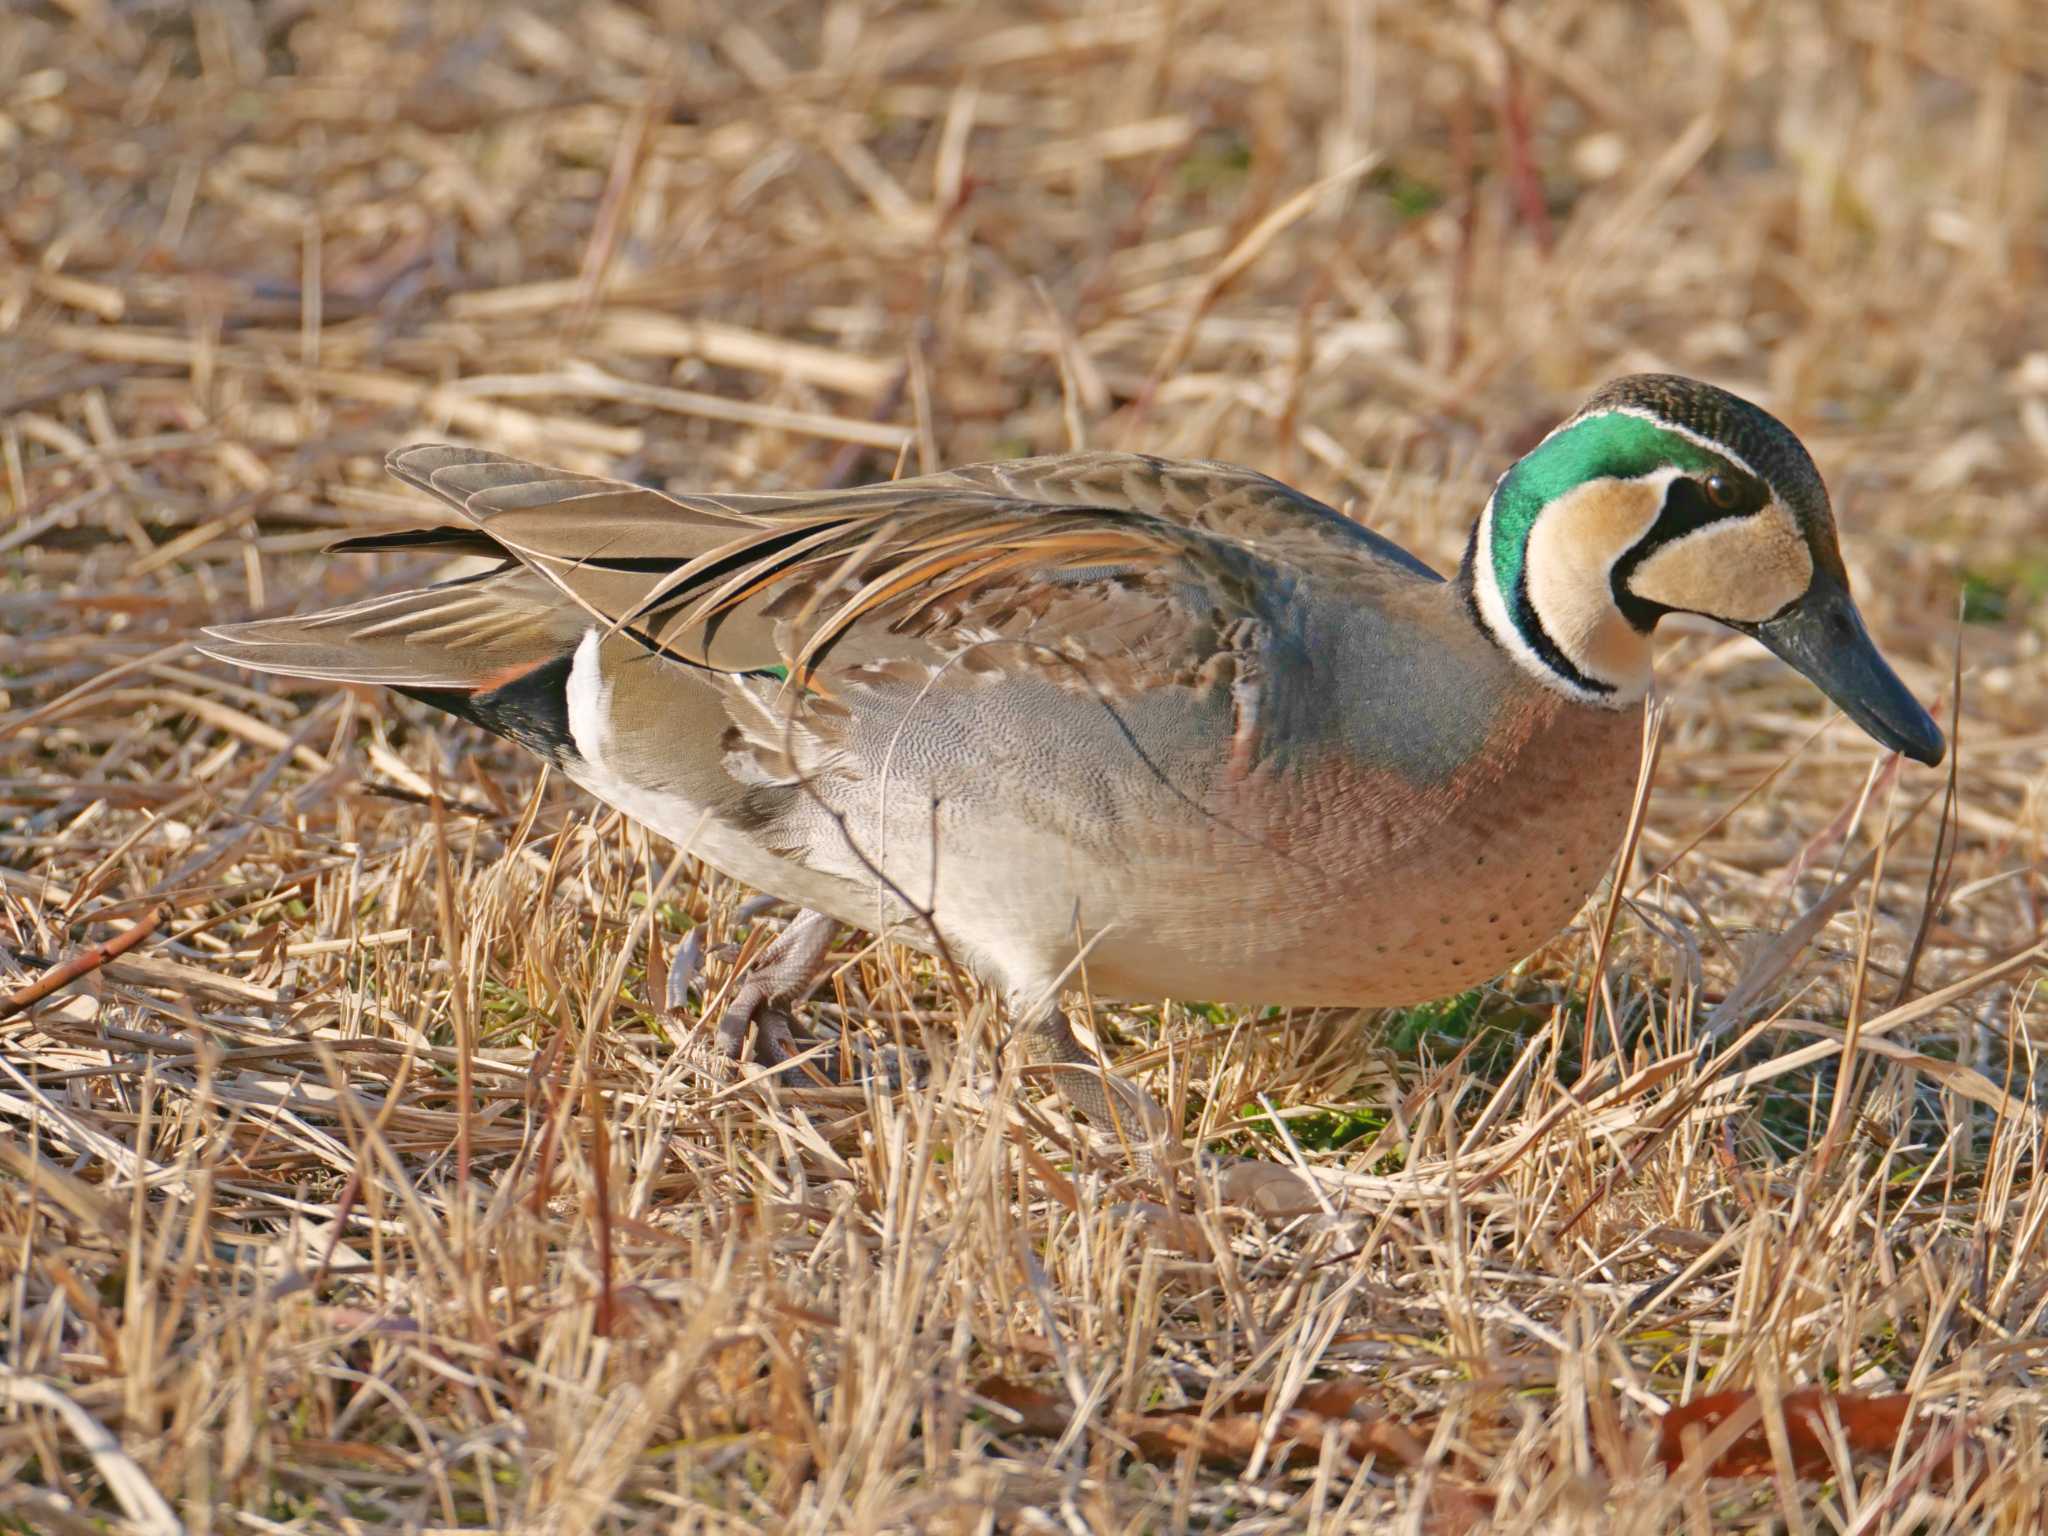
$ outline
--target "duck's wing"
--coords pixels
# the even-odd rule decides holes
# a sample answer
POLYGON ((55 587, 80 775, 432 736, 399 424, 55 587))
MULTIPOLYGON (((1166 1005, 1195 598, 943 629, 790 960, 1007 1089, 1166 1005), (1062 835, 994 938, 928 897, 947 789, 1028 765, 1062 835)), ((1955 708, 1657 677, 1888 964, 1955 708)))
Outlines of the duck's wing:
MULTIPOLYGON (((530 746, 594 792, 751 883, 859 922, 880 877, 895 891, 932 891, 952 876, 936 862, 935 820, 976 829, 948 846, 994 862, 1119 857, 1174 837, 1206 850, 1220 833, 1206 806, 1261 765, 1333 730, 1333 614, 1388 614, 1441 606, 1444 587, 1426 566, 1315 501, 1245 469, 1109 453, 1015 461, 832 494, 677 496, 465 449, 422 446, 393 455, 391 469, 461 515, 447 527, 350 539, 340 550, 431 549, 495 559, 481 574, 324 613, 210 629, 200 650, 262 671, 390 685, 530 746)), ((1064 939, 1067 917, 1041 925, 1064 939)))
POLYGON ((994 462, 954 470, 903 485, 943 484, 982 490, 1044 507, 1088 507, 1156 519, 1256 553, 1270 560, 1312 570, 1328 568, 1348 577, 1363 567, 1384 566, 1389 573, 1441 581, 1437 572, 1395 542, 1351 520, 1323 502, 1256 471, 1220 461, 1171 459, 1127 452, 1094 451, 994 462))
POLYGON ((823 495, 674 495, 468 449, 423 445, 393 454, 391 471, 461 513, 462 524, 343 540, 336 551, 421 550, 496 557, 500 566, 476 576, 318 614, 209 629, 202 650, 263 671, 427 689, 490 689, 532 663, 561 654, 595 626, 698 668, 809 680, 818 670, 951 659, 961 648, 1028 631, 1066 658, 1011 656, 1008 665, 1200 666, 1218 628, 1259 614, 1295 580, 1335 574, 1366 589, 1437 579, 1425 564, 1322 504, 1248 469, 1103 452, 992 464, 823 495))

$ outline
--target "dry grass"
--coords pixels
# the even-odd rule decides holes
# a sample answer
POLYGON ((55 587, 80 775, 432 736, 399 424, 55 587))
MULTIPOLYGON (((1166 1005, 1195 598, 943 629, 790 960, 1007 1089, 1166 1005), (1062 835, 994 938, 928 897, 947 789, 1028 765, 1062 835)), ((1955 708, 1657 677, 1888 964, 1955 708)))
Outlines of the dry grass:
POLYGON ((1635 6, 1019 0, 1017 4, 153 4, 71 0, 8 11, 0 69, 0 992, 125 933, 133 946, 0 1027, 0 1529, 258 1532, 435 1528, 909 1530, 2039 1531, 2048 1503, 2040 958, 2048 410, 2048 12, 2021 0, 1635 6), (983 1102, 993 1015, 903 954, 852 945, 811 1016, 926 1040, 938 1064, 928 1092, 792 1091, 707 1084, 644 1005, 644 976, 694 923, 713 947, 741 938, 738 891, 539 775, 518 752, 403 703, 228 675, 185 649, 200 622, 342 599, 401 573, 315 552, 334 530, 405 524, 418 511, 377 469, 391 446, 445 436, 658 482, 781 488, 1087 442, 1230 458, 1294 478, 1447 565, 1498 467, 1597 379, 1646 364, 1709 375, 1768 400, 1802 431, 1831 480, 1867 613, 1909 680, 1951 719, 1958 642, 1965 695, 1953 802, 1926 772, 1894 773, 1800 681, 1725 633, 1675 636, 1657 792, 1622 889, 1486 1000, 1491 1023, 1133 1011, 1108 1022, 1195 1140, 1324 1170, 1322 1204, 1294 1217, 1248 1210, 1241 1171, 1183 1176, 1178 1229, 1138 1218, 1144 1184, 1008 1078, 983 1102), (1705 1392, 1755 1389, 1751 1460, 1659 1465, 1659 1419, 1705 1392), (1813 1458, 1780 1404, 1800 1386, 1908 1395, 1915 1428, 1892 1457, 1860 1455, 1859 1403, 1828 1397, 1813 1458), (1293 1151, 1246 1120, 1264 1102, 1298 1130, 1293 1151), (1333 1150, 1332 1113, 1370 1132, 1333 1150))

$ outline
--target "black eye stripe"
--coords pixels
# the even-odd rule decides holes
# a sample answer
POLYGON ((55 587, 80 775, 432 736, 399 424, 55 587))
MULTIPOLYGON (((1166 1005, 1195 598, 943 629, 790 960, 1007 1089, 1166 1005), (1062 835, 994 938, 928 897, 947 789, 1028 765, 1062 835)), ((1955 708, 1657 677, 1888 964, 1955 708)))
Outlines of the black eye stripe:
POLYGON ((1761 507, 1763 499, 1755 482, 1727 475, 1719 477, 1729 484, 1734 494, 1728 506, 1715 505, 1698 478, 1680 475, 1671 481, 1657 522, 1638 547, 1654 548, 1669 540, 1713 522, 1749 515, 1761 507))
POLYGON ((1615 563, 1611 573, 1611 588, 1615 604, 1631 625, 1646 634, 1669 608, 1637 596, 1629 586, 1634 572, 1649 556, 1671 542, 1710 525, 1752 515, 1766 503, 1763 487, 1748 475, 1723 473, 1738 494, 1729 508, 1716 507, 1709 499, 1698 477, 1678 475, 1668 485, 1663 508, 1651 529, 1615 563))

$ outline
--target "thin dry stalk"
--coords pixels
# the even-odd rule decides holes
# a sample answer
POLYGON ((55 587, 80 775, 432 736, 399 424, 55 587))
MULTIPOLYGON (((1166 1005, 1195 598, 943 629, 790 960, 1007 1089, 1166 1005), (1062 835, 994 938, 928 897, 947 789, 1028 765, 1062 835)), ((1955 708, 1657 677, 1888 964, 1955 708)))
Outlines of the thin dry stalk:
POLYGON ((2029 1533, 2048 1525, 2048 1134, 2043 1104, 2048 461, 2048 23, 2028 4, 1375 5, 1332 0, 843 5, 236 4, 15 6, 0 40, 0 928, 0 1527, 61 1530, 1312 1531, 2029 1533), (521 753, 411 703, 227 674, 185 647, 202 623, 308 608, 459 571, 320 554, 331 539, 432 517, 379 468, 396 445, 448 438, 661 486, 777 491, 1100 442, 1281 472, 1450 570, 1499 470, 1601 377, 1651 366, 1706 375, 1772 405, 1815 450, 1870 627, 1963 748, 1936 801, 1748 641, 1667 620, 1660 748, 1610 899, 1482 994, 1388 1017, 1147 1001, 1097 1009, 1097 1038, 1205 1157, 1164 1189, 997 1056, 998 1008, 952 967, 854 936, 801 1016, 831 1058, 924 1045, 927 1081, 825 1088, 707 1066, 705 1029, 781 916, 588 803, 521 753))

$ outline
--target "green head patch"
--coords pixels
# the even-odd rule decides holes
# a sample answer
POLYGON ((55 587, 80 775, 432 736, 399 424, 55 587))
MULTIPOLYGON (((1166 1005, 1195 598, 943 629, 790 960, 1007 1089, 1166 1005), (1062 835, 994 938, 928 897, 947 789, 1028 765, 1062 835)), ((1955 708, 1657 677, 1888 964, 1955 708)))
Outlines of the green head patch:
POLYGON ((1636 414, 1616 409, 1581 415, 1554 433, 1508 470, 1495 494, 1490 552, 1501 592, 1510 597, 1524 590, 1524 563, 1530 531, 1544 508, 1573 489, 1598 478, 1637 479, 1669 466, 1688 471, 1709 471, 1727 466, 1725 460, 1686 436, 1636 414))
MULTIPOLYGON (((1717 567, 1770 555, 1774 570, 1802 583, 1816 570, 1840 574, 1827 495, 1808 453, 1788 429, 1762 409, 1711 385, 1664 374, 1615 379, 1512 467, 1497 485, 1466 570, 1483 623, 1514 652, 1577 698, 1596 700, 1631 698, 1648 658, 1636 641, 1608 627, 1610 614, 1646 638, 1660 614, 1678 608, 1715 615, 1727 605, 1730 571, 1717 567), (1661 553, 1682 547, 1692 553, 1650 565, 1661 553)), ((1756 593, 1744 591, 1729 614, 1744 617, 1756 593)))

